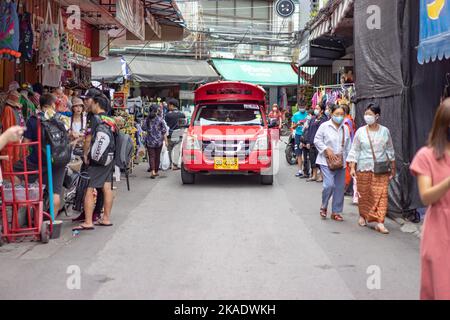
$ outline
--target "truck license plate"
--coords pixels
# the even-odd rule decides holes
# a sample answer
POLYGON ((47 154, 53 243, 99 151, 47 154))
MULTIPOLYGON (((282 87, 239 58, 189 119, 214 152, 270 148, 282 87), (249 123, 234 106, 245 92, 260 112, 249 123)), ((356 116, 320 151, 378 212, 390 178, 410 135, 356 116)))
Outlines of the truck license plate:
POLYGON ((214 169, 217 170, 239 170, 239 165, 238 158, 215 158, 214 161, 214 169))

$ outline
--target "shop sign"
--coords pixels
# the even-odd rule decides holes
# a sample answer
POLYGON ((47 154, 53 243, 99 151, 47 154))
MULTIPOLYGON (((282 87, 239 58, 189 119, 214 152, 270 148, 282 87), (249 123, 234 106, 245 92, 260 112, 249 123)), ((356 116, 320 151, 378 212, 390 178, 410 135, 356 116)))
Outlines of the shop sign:
POLYGON ((311 55, 310 48, 310 43, 308 42, 300 47, 299 57, 298 58, 298 62, 299 66, 301 66, 307 63, 310 59, 310 53, 311 55))
POLYGON ((145 39, 145 27, 144 12, 144 8, 143 4, 141 0, 116 0, 116 19, 129 31, 141 40, 144 41, 145 39))
MULTIPOLYGON (((82 20, 80 29, 75 29, 67 30, 68 36, 69 47, 71 54, 70 59, 72 63, 86 67, 90 67, 91 60, 92 54, 92 27, 82 20)), ((68 18, 69 17, 64 16, 65 24, 68 18)))
POLYGON ((179 95, 180 100, 188 100, 192 101, 195 100, 195 93, 192 91, 184 90, 180 90, 179 95))
POLYGON ((115 94, 114 92, 113 107, 113 108, 124 109, 126 108, 126 102, 125 93, 123 92, 116 92, 115 94))

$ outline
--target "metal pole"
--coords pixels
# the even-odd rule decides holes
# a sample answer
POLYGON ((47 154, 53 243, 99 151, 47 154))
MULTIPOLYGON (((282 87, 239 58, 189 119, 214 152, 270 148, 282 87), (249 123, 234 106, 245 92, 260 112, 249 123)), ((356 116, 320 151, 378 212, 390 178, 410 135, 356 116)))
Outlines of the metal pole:
POLYGON ((51 149, 50 145, 46 145, 47 161, 48 182, 48 193, 50 209, 50 215, 53 223, 55 220, 55 212, 54 203, 53 182, 52 172, 51 153, 51 149))

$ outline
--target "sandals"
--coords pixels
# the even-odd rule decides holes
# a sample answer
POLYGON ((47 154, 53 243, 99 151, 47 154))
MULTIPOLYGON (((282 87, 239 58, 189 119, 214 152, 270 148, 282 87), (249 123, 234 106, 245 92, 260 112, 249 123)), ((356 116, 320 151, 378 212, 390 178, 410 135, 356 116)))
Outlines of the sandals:
POLYGON ((331 216, 331 219, 335 221, 340 222, 344 221, 344 219, 340 214, 336 214, 334 212, 331 216))
POLYGON ((361 216, 358 222, 359 226, 364 227, 368 226, 367 225, 367 221, 363 218, 361 216))
POLYGON ((323 219, 327 219, 327 209, 323 208, 321 208, 320 211, 320 215, 322 218, 323 219))
POLYGON ((317 178, 310 178, 305 181, 309 182, 316 182, 317 180, 317 178))
POLYGON ((389 234, 389 230, 383 225, 382 224, 378 224, 375 228, 376 231, 382 234, 389 234))
POLYGON ((104 227, 111 227, 114 225, 111 223, 107 224, 102 221, 97 221, 99 222, 95 223, 95 226, 104 227))
POLYGON ((71 230, 74 231, 91 231, 96 229, 93 227, 86 227, 82 225, 81 225, 77 227, 75 227, 71 230))

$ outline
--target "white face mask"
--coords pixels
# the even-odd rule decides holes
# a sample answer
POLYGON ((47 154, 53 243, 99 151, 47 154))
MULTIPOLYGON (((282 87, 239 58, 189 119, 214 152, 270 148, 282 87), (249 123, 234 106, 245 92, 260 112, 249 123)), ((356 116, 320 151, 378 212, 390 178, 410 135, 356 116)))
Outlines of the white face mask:
POLYGON ((375 124, 376 120, 375 116, 367 115, 366 116, 365 114, 364 119, 367 125, 371 125, 375 124))

